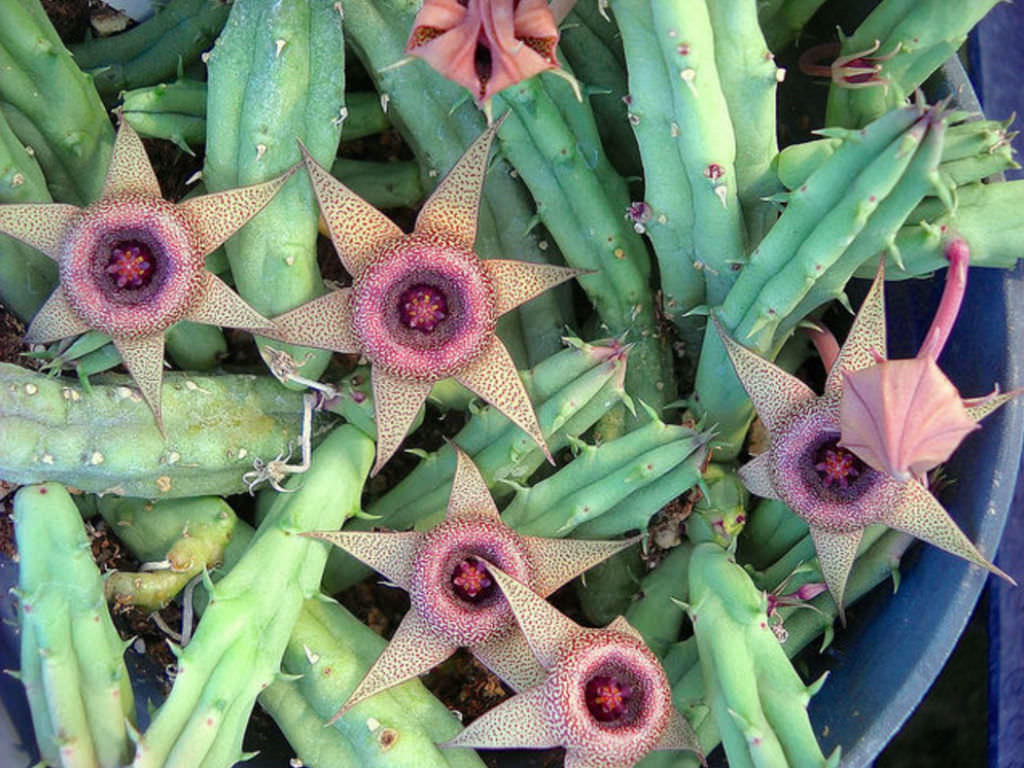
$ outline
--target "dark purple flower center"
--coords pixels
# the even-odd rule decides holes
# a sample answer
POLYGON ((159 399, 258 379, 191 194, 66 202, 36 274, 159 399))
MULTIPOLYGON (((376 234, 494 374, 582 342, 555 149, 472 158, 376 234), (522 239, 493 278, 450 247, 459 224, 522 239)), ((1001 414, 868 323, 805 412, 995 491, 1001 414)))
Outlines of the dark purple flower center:
POLYGON ((866 467, 865 463, 850 451, 837 445, 839 439, 834 439, 823 443, 817 449, 814 467, 824 487, 828 488, 847 489, 855 479, 862 475, 866 467))
POLYGON ((118 289, 138 289, 147 286, 155 275, 156 260, 152 251, 145 243, 135 240, 118 241, 111 247, 109 259, 105 271, 116 284, 118 289))
POLYGON ((842 78, 845 82, 853 84, 859 84, 871 82, 877 79, 877 71, 872 59, 865 57, 860 57, 852 60, 847 63, 844 68, 855 69, 863 69, 870 70, 854 74, 844 75, 842 78))
POLYGON ((479 603, 490 597, 495 591, 495 583, 483 563, 475 557, 467 557, 456 565, 451 577, 452 586, 456 594, 462 599, 470 603, 479 603))
POLYGON ((431 333, 441 321, 448 317, 448 303, 444 294, 435 287, 424 284, 416 284, 401 293, 399 300, 399 312, 401 323, 407 327, 425 334, 431 333))
POLYGON ((591 715, 599 722, 611 722, 619 720, 627 713, 628 706, 633 694, 633 686, 608 675, 599 675, 592 678, 587 682, 585 690, 585 701, 591 715))

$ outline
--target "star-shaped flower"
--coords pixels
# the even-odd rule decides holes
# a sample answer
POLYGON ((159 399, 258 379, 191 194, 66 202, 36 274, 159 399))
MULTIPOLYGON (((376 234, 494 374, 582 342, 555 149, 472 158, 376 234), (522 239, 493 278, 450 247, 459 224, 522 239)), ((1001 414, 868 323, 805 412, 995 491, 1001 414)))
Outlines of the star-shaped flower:
POLYGON ((914 477, 925 484, 928 471, 948 459, 966 435, 978 428, 977 421, 1020 392, 1016 391, 963 401, 955 386, 939 368, 936 361, 943 348, 958 314, 966 287, 970 250, 964 239, 954 238, 944 250, 950 262, 944 292, 928 333, 916 357, 910 359, 888 360, 876 349, 876 364, 845 374, 840 410, 841 447, 846 448, 870 466, 901 481, 914 477))
POLYGON ((323 539, 349 552, 410 593, 412 605, 388 646, 331 722, 366 697, 428 671, 464 646, 505 682, 517 690, 536 685, 544 671, 534 662, 488 567, 492 562, 516 576, 544 597, 577 575, 637 541, 591 541, 521 536, 502 522, 483 479, 467 455, 456 447, 457 463, 446 519, 428 531, 394 533, 333 531, 311 532, 305 535, 323 539))
POLYGON ((164 330, 180 320, 254 330, 271 324, 204 267, 204 258, 267 204, 293 171, 261 184, 198 197, 174 205, 164 199, 140 138, 126 121, 119 128, 101 198, 85 208, 60 203, 0 205, 0 231, 35 247, 58 263, 60 284, 32 321, 24 339, 30 343, 47 343, 94 329, 110 336, 162 430, 160 394, 164 354, 164 330))
POLYGON ((524 584, 493 565, 490 572, 504 594, 534 655, 546 674, 543 680, 485 713, 444 746, 452 747, 537 749, 562 746, 566 748, 565 768, 625 768, 633 765, 652 750, 689 750, 701 755, 694 731, 673 705, 670 685, 658 659, 647 647, 639 634, 621 615, 604 629, 586 629, 571 621, 524 584))
MULTIPOLYGON (((975 547, 923 484, 914 479, 901 480, 870 466, 840 444, 840 408, 846 376, 876 364, 876 356, 885 354, 884 274, 881 267, 857 315, 847 338, 829 370, 823 396, 817 396, 805 383, 729 338, 716 320, 718 331, 739 377, 770 437, 770 448, 743 467, 739 474, 750 491, 765 498, 781 499, 809 525, 823 576, 842 616, 844 588, 865 527, 879 523, 911 534, 1010 580, 1008 576, 987 560, 975 547)), ((975 421, 994 407, 987 404, 967 409, 975 421)))
POLYGON ((496 92, 544 71, 559 68, 555 53, 559 34, 556 20, 546 0, 426 0, 414 21, 406 47, 406 53, 421 58, 445 77, 467 88, 478 104, 485 104, 496 92))
POLYGON ((451 377, 498 409, 548 453, 535 414, 511 357, 495 332, 496 318, 549 288, 581 273, 570 268, 500 259, 481 260, 473 250, 479 203, 491 143, 501 123, 499 119, 468 149, 422 207, 412 234, 404 234, 394 223, 330 175, 328 171, 304 154, 321 210, 342 263, 353 277, 352 288, 339 289, 274 319, 276 329, 262 334, 295 344, 364 355, 371 363, 377 440, 376 473, 398 448, 435 381, 451 377))

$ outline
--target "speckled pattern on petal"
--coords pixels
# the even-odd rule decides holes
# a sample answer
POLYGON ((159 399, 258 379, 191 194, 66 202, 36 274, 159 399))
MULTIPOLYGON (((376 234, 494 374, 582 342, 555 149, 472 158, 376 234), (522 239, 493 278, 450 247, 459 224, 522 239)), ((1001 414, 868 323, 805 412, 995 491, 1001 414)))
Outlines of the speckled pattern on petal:
POLYGON ((474 656, 492 672, 515 691, 523 691, 541 684, 547 676, 547 672, 534 657, 527 641, 521 630, 515 624, 511 624, 506 631, 492 638, 476 644, 471 649, 474 656))
POLYGON ((0 205, 0 232, 15 238, 40 251, 55 260, 59 259, 64 235, 70 225, 81 212, 80 208, 71 205, 51 203, 0 205))
POLYGON ((491 567, 490 570, 512 608, 516 620, 526 638, 531 650, 542 666, 550 670, 557 662, 561 648, 576 634, 583 631, 581 627, 558 611, 528 587, 496 567, 491 567))
POLYGON ((129 339, 115 337, 113 341, 121 356, 123 362, 129 373, 138 385, 143 398, 153 411, 158 429, 163 433, 163 425, 161 409, 161 392, 164 352, 164 338, 162 334, 156 334, 151 336, 129 339))
POLYGON ((351 301, 351 289, 347 288, 333 291, 274 318, 272 328, 260 330, 260 335, 302 346, 310 346, 345 353, 359 352, 360 345, 352 330, 351 301))
POLYGON ((452 655, 457 647, 448 643, 435 634, 416 611, 410 610, 403 619, 391 640, 345 703, 327 724, 331 724, 359 702, 379 692, 424 673, 452 655))
POLYGON ((559 539, 524 536, 531 558, 534 562, 543 564, 543 569, 539 569, 532 587, 535 592, 543 597, 547 597, 559 587, 578 575, 637 542, 640 538, 635 538, 612 541, 588 540, 567 538, 559 539))
POLYGON ((201 277, 206 283, 206 287, 202 291, 202 298, 191 305, 184 315, 184 319, 199 323, 232 328, 253 329, 271 325, 271 321, 259 314, 226 284, 221 279, 209 272, 202 272, 201 277))
POLYGON ((422 207, 418 215, 415 226, 415 232, 439 232, 456 237, 471 249, 475 239, 479 205, 491 144, 504 119, 503 115, 493 123, 467 150, 448 173, 422 207))
POLYGON ((843 386, 843 372, 860 370, 876 363, 875 353, 883 358, 887 352, 884 298, 884 260, 880 265, 870 289, 857 313, 848 335, 832 368, 829 372, 823 393, 834 398, 838 410, 838 396, 843 386))
POLYGON ((859 544, 863 536, 863 528, 843 533, 833 533, 811 526, 809 530, 815 546, 821 572, 842 618, 845 623, 843 598, 848 577, 854 562, 859 544))
POLYGON ((471 366, 455 375, 457 381, 471 391, 481 397, 496 408, 511 421, 525 431, 543 451, 552 463, 552 459, 524 385, 507 350, 496 335, 490 344, 471 366))
POLYGON ((58 287, 37 312, 30 325, 25 335, 25 342, 30 343, 46 343, 82 333, 88 330, 90 326, 75 312, 68 301, 62 289, 58 287))
POLYGON ((1013 579, 986 559, 966 536, 938 501, 917 481, 911 480, 903 485, 904 497, 898 505, 892 505, 884 519, 887 525, 910 534, 944 550, 984 568, 1014 583, 1013 579))
POLYGON ((212 252, 266 206, 299 167, 295 166, 282 174, 265 182, 240 188, 231 189, 184 200, 178 204, 178 210, 188 219, 197 250, 204 256, 212 252))
POLYGON ((371 373, 371 381, 374 399, 375 422, 377 429, 377 458, 371 475, 376 475, 401 444, 431 389, 432 384, 394 377, 374 366, 371 373))
POLYGON ((310 175, 321 212, 342 264, 353 277, 358 276, 366 265, 373 259, 379 246, 389 240, 402 235, 401 229, 383 214, 332 176, 329 171, 315 161, 303 147, 303 156, 310 175))
POLYGON ((758 415, 770 433, 775 434, 791 416, 797 404, 815 397, 815 393, 804 382, 736 342, 725 331, 717 319, 713 317, 713 321, 740 380, 751 398, 758 415))
POLYGON ((552 265, 500 259, 489 259, 482 262, 482 267, 490 276, 495 286, 496 299, 495 308, 495 315, 500 316, 549 289, 586 272, 581 270, 552 265))
POLYGON ((492 497, 477 467, 465 452, 456 445, 452 444, 457 461, 450 498, 447 507, 447 518, 484 516, 499 521, 498 512, 492 497))
POLYGON ((140 137, 126 120, 122 120, 117 132, 101 198, 113 197, 128 193, 161 198, 160 186, 140 137))
POLYGON ((543 685, 523 692, 503 702, 478 718, 454 738, 444 743, 443 747, 510 748, 538 749, 561 746, 560 736, 543 713, 547 694, 543 685))
POLYGON ((410 586, 416 552, 423 539, 424 534, 417 532, 367 532, 338 530, 340 531, 317 531, 304 533, 303 535, 325 541, 344 550, 381 574, 394 584, 408 590, 410 586))

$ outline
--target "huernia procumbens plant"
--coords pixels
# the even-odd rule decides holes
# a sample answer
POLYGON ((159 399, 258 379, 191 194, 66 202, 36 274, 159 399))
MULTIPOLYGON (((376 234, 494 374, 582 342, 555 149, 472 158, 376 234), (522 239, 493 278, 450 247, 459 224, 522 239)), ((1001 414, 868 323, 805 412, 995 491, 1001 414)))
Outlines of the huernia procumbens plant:
POLYGON ((566 748, 566 765, 575 768, 600 768, 633 765, 652 750, 688 750, 700 753, 691 727, 673 706, 669 684, 659 661, 634 628, 621 615, 604 629, 585 629, 566 617, 518 580, 493 565, 490 572, 507 600, 535 658, 547 675, 541 683, 525 690, 477 720, 447 744, 485 748, 535 748, 561 746, 566 748))
MULTIPOLYGON (((866 526, 881 523, 913 535, 1013 581, 977 550, 922 482, 908 475, 891 474, 875 453, 868 453, 871 442, 885 444, 894 427, 886 423, 886 415, 850 415, 854 406, 863 411, 873 403, 881 407, 904 393, 885 373, 892 362, 884 361, 886 342, 884 295, 884 268, 882 264, 842 347, 831 357, 823 395, 817 396, 807 384, 738 344, 717 327, 728 354, 769 435, 769 448, 739 470, 749 490, 761 497, 781 499, 808 524, 825 580, 842 616, 844 587, 866 526), (873 397, 853 389, 856 406, 845 405, 846 437, 840 419, 851 381, 859 382, 866 378, 870 382, 882 378, 873 397), (849 445, 851 424, 858 434, 868 433, 872 440, 853 438, 855 445, 849 445), (869 454, 871 465, 860 457, 869 454)), ((993 397, 964 410, 935 414, 933 402, 913 403, 913 391, 921 392, 921 375, 910 384, 911 398, 901 397, 912 418, 916 409, 926 408, 920 418, 946 419, 937 429, 950 428, 962 437, 965 430, 956 428, 965 419, 973 423, 1007 399, 993 397)), ((907 430, 895 430, 910 446, 923 432, 911 424, 907 430)), ((964 257, 962 243, 954 241, 950 249, 956 261, 964 257)), ((939 310, 939 324, 947 321, 948 304, 939 310)), ((900 457, 895 460, 914 467, 917 460, 900 457)), ((934 349, 936 329, 924 349, 934 349)), ((945 381, 932 387, 948 393, 945 381)), ((935 364, 930 356, 921 360, 935 364)))
POLYGON ((632 544, 633 540, 608 541, 562 540, 520 535, 503 523, 480 473, 463 450, 456 448, 457 464, 445 520, 425 532, 369 532, 325 531, 306 534, 330 542, 352 554, 410 593, 412 605, 383 654, 337 713, 335 719, 367 696, 426 672, 449 657, 458 647, 465 647, 510 686, 518 690, 535 685, 542 672, 528 654, 522 635, 515 629, 509 608, 489 569, 489 563, 498 563, 544 597, 592 566, 632 544))
MULTIPOLYGON (((101 763, 228 768, 242 756, 243 731, 257 697, 278 722, 298 763, 480 768, 472 748, 561 748, 573 768, 695 768, 721 741, 730 765, 835 765, 848 721, 826 730, 807 705, 832 683, 801 678, 791 656, 898 565, 912 535, 1008 579, 994 564, 991 540, 951 501, 944 477, 964 488, 975 480, 950 461, 962 440, 990 439, 983 418, 1018 393, 1004 371, 964 384, 949 343, 967 289, 967 267, 1013 267, 1018 257, 1024 181, 997 185, 984 180, 1015 165, 1005 114, 976 122, 941 98, 914 92, 994 0, 883 0, 857 31, 807 26, 812 5, 751 0, 177 0, 124 35, 81 42, 72 58, 37 0, 0 0, 0 294, 29 324, 24 341, 47 345, 53 368, 77 366, 80 381, 19 367, 20 356, 0 362, 0 480, 34 485, 17 497, 20 528, 74 543, 73 559, 88 561, 80 518, 119 502, 133 515, 86 528, 98 551, 117 535, 144 563, 109 581, 134 596, 153 581, 162 600, 187 583, 162 623, 178 655, 172 691, 142 734, 124 727, 120 646, 89 610, 22 589, 23 675, 46 760, 65 764, 94 751, 101 763), (883 282, 946 270, 944 293, 916 357, 889 360, 883 282), (806 126, 788 124, 776 135, 776 91, 794 88, 773 56, 796 39, 793 60, 812 78, 828 78, 828 119, 820 139, 778 150, 806 126), (182 568, 171 544, 203 533, 177 514, 197 503, 239 513, 234 535, 203 564, 182 568), (142 139, 186 135, 194 159, 114 129, 112 88, 96 90, 88 71, 152 94, 142 139), (367 573, 410 596, 405 613, 375 598, 369 614, 396 630, 388 643, 326 600, 367 573), (189 367, 174 351, 182 320, 246 330, 189 367), (460 676, 466 647, 502 683, 441 685, 438 702, 415 679, 460 676), (841 345, 829 330, 855 276, 875 278, 841 345), (162 199, 199 167, 204 187, 178 205, 162 199), (204 370, 163 373, 164 334, 178 367, 204 370), (253 502, 232 496, 272 480, 253 502), (255 578, 280 590, 232 590, 255 578), (415 183, 395 195, 394 168, 415 183), (119 358, 131 378, 101 373, 119 358)), ((61 567, 56 549, 45 564, 24 551, 22 580, 61 567)), ((861 652, 824 657, 809 667, 841 667, 861 652)), ((996 419, 1021 421, 1011 402, 996 419)))
POLYGON ((363 354, 371 363, 377 437, 376 473, 396 451, 435 382, 451 377, 498 409, 528 433, 546 453, 547 448, 532 407, 509 353, 495 333, 497 318, 535 296, 579 273, 569 268, 500 259, 482 261, 472 250, 490 146, 501 124, 500 119, 471 146, 420 209, 413 232, 405 235, 394 223, 338 181, 306 154, 305 158, 321 209, 341 261, 353 277, 352 288, 339 289, 274 319, 277 330, 264 334, 291 343, 363 354))
POLYGON ((162 199, 159 183, 136 131, 126 122, 119 128, 101 197, 86 208, 56 203, 0 206, 0 231, 31 245, 59 263, 60 284, 34 318, 24 339, 31 343, 46 343, 94 330, 110 335, 162 431, 160 392, 164 362, 164 331, 180 320, 251 329, 267 326, 271 323, 242 301, 221 279, 206 270, 203 259, 265 205, 291 175, 291 171, 264 184, 193 198, 174 205, 162 199))

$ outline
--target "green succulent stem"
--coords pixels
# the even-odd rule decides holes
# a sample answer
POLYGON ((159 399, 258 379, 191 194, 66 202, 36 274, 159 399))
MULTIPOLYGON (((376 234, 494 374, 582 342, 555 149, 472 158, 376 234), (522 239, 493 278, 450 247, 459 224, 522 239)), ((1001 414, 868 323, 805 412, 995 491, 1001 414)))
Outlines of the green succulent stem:
POLYGON ((134 699, 123 657, 125 646, 114 627, 104 599, 103 578, 93 560, 90 541, 77 508, 65 488, 57 483, 25 486, 14 497, 15 534, 20 556, 17 594, 21 645, 21 679, 25 686, 41 756, 50 765, 117 768, 125 764, 131 753, 129 730, 135 719, 134 699))
POLYGON ((198 60, 203 52, 209 49, 225 23, 230 7, 220 0, 172 0, 162 5, 154 16, 135 27, 118 35, 88 40, 71 48, 78 66, 92 77, 98 91, 104 99, 113 100, 122 91, 156 84, 171 79, 180 68, 198 60))
MULTIPOLYGON (((293 1, 268 4, 259 0, 239 0, 233 4, 225 28, 208 60, 207 136, 204 181, 211 192, 265 181, 301 161, 298 139, 318 162, 329 167, 338 149, 344 103, 344 44, 339 7, 331 0, 293 1)), ((316 260, 317 210, 312 187, 307 174, 295 174, 271 202, 225 244, 235 285, 242 298, 267 317, 276 316, 318 297, 324 290, 316 260)), ((284 345, 300 366, 301 376, 317 380, 326 367, 331 352, 284 345)))

